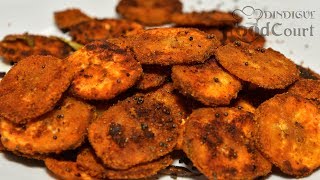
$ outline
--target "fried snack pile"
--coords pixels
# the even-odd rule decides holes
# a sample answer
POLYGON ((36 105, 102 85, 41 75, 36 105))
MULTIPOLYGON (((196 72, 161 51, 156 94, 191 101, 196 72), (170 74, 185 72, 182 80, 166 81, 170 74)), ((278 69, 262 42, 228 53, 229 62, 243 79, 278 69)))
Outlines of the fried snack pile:
POLYGON ((319 167, 320 149, 319 141, 320 137, 320 85, 319 74, 296 64, 279 52, 270 48, 264 49, 265 38, 251 30, 237 25, 243 19, 228 12, 215 11, 186 13, 182 12, 182 2, 167 0, 163 1, 121 0, 116 9, 123 19, 94 18, 77 9, 67 9, 53 13, 57 27, 70 36, 72 41, 59 38, 27 34, 6 36, 0 43, 0 56, 7 62, 16 63, 0 82, 0 150, 24 157, 43 161, 48 169, 60 179, 129 179, 154 178, 162 174, 196 178, 200 175, 210 179, 255 179, 270 174, 273 165, 284 173, 293 177, 303 177, 309 175, 319 167), (177 167, 172 165, 175 159, 182 159, 186 167, 177 167), (143 25, 162 25, 171 23, 170 27, 151 28, 143 25))

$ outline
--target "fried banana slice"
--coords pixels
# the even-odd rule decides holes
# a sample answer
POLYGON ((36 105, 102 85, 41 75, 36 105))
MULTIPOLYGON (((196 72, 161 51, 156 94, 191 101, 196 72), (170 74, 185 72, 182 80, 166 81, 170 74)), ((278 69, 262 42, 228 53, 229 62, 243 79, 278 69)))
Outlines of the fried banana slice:
POLYGON ((213 106, 218 105, 228 105, 232 99, 237 97, 237 93, 241 90, 241 82, 236 78, 221 69, 216 63, 214 59, 211 59, 206 62, 207 63, 190 66, 173 66, 172 71, 172 79, 175 87, 183 94, 190 95, 204 104, 213 106))
POLYGON ((130 35, 138 33, 138 32, 143 30, 144 28, 143 26, 137 23, 130 21, 125 20, 109 19, 91 19, 93 20, 83 22, 74 26, 73 25, 70 29, 69 34, 75 42, 77 42, 83 44, 87 44, 93 41, 98 40, 104 40, 106 39, 119 37, 123 35, 130 35))
POLYGON ((73 66, 75 72, 77 73, 71 85, 70 90, 73 95, 86 99, 95 100, 108 100, 113 98, 117 95, 133 86, 139 79, 142 73, 142 69, 140 64, 129 53, 115 45, 112 44, 105 41, 95 41, 85 46, 77 51, 67 59, 73 66))
POLYGON ((69 149, 74 149, 81 144, 86 136, 88 127, 94 116, 94 109, 90 106, 80 101, 70 98, 66 98, 59 107, 37 119, 22 126, 18 126, 4 119, 1 120, 0 124, 1 140, 6 149, 10 151, 16 151, 28 155, 56 153, 56 154, 69 149))
POLYGON ((72 76, 67 63, 60 59, 50 56, 31 56, 22 60, 13 67, 0 82, 0 115, 5 118, 15 123, 20 124, 26 123, 29 120, 37 117, 51 110, 61 97, 63 92, 67 89, 71 81, 72 76))
POLYGON ((237 27, 229 28, 229 29, 225 31, 227 39, 226 40, 223 44, 232 43, 236 41, 240 41, 243 42, 259 47, 264 47, 264 45, 266 41, 264 37, 258 33, 254 32, 252 29, 248 29, 244 27, 238 26, 237 27))
POLYGON ((29 56, 34 55, 51 55, 55 57, 63 59, 69 55, 73 50, 69 45, 58 38, 53 36, 48 37, 44 36, 27 34, 13 35, 7 35, 0 43, 0 56, 3 57, 6 62, 13 62, 15 63, 29 56))
POLYGON ((294 85, 289 88, 288 92, 299 95, 307 99, 320 100, 320 80, 304 79, 300 79, 302 80, 297 81, 294 85))
POLYGON ((106 166, 115 169, 127 169, 139 164, 149 162, 169 153, 176 147, 179 135, 179 129, 184 117, 184 110, 179 98, 172 93, 173 87, 169 84, 154 92, 146 94, 137 94, 124 100, 116 104, 105 112, 95 121, 90 125, 88 137, 90 143, 98 156, 106 166))
POLYGON ((67 31, 70 30, 71 27, 80 23, 83 22, 91 20, 92 18, 84 13, 79 9, 71 8, 73 9, 67 9, 60 11, 58 11, 54 12, 54 19, 56 24, 59 29, 63 31, 67 31))
POLYGON ((44 161, 47 168, 49 170, 54 174, 60 179, 77 180, 93 180, 94 178, 79 169, 76 162, 70 161, 60 160, 52 158, 48 158, 44 160, 44 161))
POLYGON ((242 21, 242 18, 230 12, 214 11, 205 11, 203 12, 180 13, 176 13, 172 15, 172 22, 179 26, 192 26, 190 27, 197 26, 205 26, 216 27, 229 26, 233 26, 242 21))
POLYGON ((152 88, 159 87, 165 83, 168 78, 169 78, 171 69, 168 67, 154 66, 146 65, 142 67, 143 69, 143 74, 141 78, 138 82, 135 87, 140 90, 147 90, 152 88))
POLYGON ((150 29, 143 32, 135 36, 131 39, 129 43, 135 56, 137 60, 143 64, 156 64, 163 65, 184 64, 188 64, 198 62, 203 62, 209 58, 214 53, 215 49, 219 46, 220 42, 216 38, 196 29, 186 28, 158 28, 156 29, 150 29))
POLYGON ((253 179, 257 177, 267 175, 271 170, 271 165, 259 152, 254 146, 254 145, 245 135, 236 123, 239 121, 237 119, 239 114, 234 110, 218 109, 220 108, 214 109, 205 108, 196 110, 192 113, 186 122, 186 128, 184 140, 183 149, 195 166, 209 179, 253 179), (224 114, 227 112, 227 116, 224 114))
POLYGON ((232 74, 238 77, 243 80, 264 88, 269 89, 283 89, 294 82, 299 78, 299 72, 294 63, 289 59, 279 52, 274 50, 270 48, 266 49, 253 47, 247 44, 236 41, 235 43, 231 43, 224 46, 219 47, 216 53, 216 57, 220 64, 227 70, 232 74))
POLYGON ((140 164, 136 166, 126 170, 115 170, 109 169, 103 166, 96 155, 95 154, 93 150, 88 148, 84 148, 80 153, 77 158, 77 162, 79 169, 80 169, 94 178, 101 179, 137 179, 146 178, 156 174, 161 170, 167 167, 173 163, 173 160, 170 155, 165 156, 152 162, 151 162, 144 164, 140 164))
POLYGON ((144 0, 121 0, 117 6, 116 9, 117 13, 118 13, 124 18, 130 20, 136 21, 144 25, 149 26, 156 26, 166 24, 171 22, 171 17, 173 13, 177 13, 182 11, 182 3, 178 0, 150 0, 146 1, 144 0))
POLYGON ((307 79, 311 79, 316 80, 320 79, 320 75, 309 68, 304 67, 301 65, 297 65, 295 66, 299 69, 300 73, 300 78, 307 79))
POLYGON ((257 146, 270 160, 274 164, 280 168, 284 173, 298 177, 307 176, 320 166, 319 157, 320 159, 319 142, 320 136, 319 132, 320 113, 319 106, 312 102, 300 96, 287 93, 283 94, 277 95, 264 103, 257 108, 255 118, 257 122, 256 132, 257 146))

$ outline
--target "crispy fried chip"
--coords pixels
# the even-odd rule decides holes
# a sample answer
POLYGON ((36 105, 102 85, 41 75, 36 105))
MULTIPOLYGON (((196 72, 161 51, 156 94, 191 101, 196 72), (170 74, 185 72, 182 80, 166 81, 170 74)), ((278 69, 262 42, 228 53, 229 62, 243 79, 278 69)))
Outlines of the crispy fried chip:
POLYGON ((270 159, 272 163, 279 167, 284 173, 299 177, 308 175, 320 166, 320 148, 319 142, 320 136, 319 132, 320 113, 319 106, 310 101, 307 100, 300 96, 286 93, 284 94, 278 95, 260 105, 256 111, 256 116, 255 118, 257 122, 256 133, 258 148, 270 159))
POLYGON ((117 95, 131 87, 138 81, 142 73, 142 69, 140 64, 127 52, 119 47, 105 41, 96 41, 89 44, 77 51, 67 59, 73 66, 75 72, 79 72, 75 77, 71 85, 71 92, 75 95, 84 99, 101 100, 106 100, 114 98, 117 95))
POLYGON ((150 29, 143 32, 131 38, 130 42, 128 42, 137 60, 143 64, 152 64, 169 65, 186 63, 187 64, 198 62, 203 62, 209 58, 214 52, 220 43, 216 38, 196 29, 186 28, 159 28, 155 29, 150 29))
POLYGON ((4 146, 10 151, 16 151, 28 155, 32 155, 54 153, 59 153, 65 150, 74 149, 81 144, 86 136, 88 126, 94 115, 92 107, 80 101, 67 97, 59 107, 37 119, 22 126, 18 126, 6 120, 2 119, 0 123, 1 140, 4 146))
POLYGON ((2 80, 0 83, 0 115, 9 120, 15 123, 25 123, 29 120, 37 117, 51 110, 62 95, 62 94, 69 86, 72 76, 72 75, 66 62, 51 56, 31 56, 22 60, 11 69, 2 80))
POLYGON ((143 26, 137 23, 125 20, 109 19, 94 19, 92 20, 83 22, 74 26, 70 28, 70 30, 69 34, 73 39, 75 41, 82 44, 86 44, 96 40, 104 40, 106 39, 118 37, 124 35, 131 35, 135 34, 144 29, 143 26))
POLYGON ((180 1, 178 0, 160 0, 162 1, 156 0, 121 0, 118 5, 117 4, 116 10, 123 18, 139 22, 142 24, 149 26, 153 26, 166 24, 171 22, 171 17, 173 13, 180 12, 182 11, 182 5, 180 1))
POLYGON ((29 56, 34 55, 51 55, 62 59, 66 57, 73 51, 71 47, 66 43, 62 41, 58 38, 53 36, 49 37, 42 36, 38 35, 24 34, 17 35, 7 35, 0 43, 0 56, 3 57, 6 62, 17 62, 29 56))
POLYGON ((311 79, 316 80, 320 79, 320 75, 309 68, 304 67, 301 65, 297 65, 295 66, 299 69, 300 73, 300 78, 307 79, 311 79))
POLYGON ((235 110, 217 109, 208 109, 199 109, 194 111, 186 122, 186 128, 183 147, 184 151, 198 169, 206 176, 210 179, 251 179, 268 174, 271 170, 271 165, 259 152, 249 140, 245 136, 245 135, 236 123, 239 121, 237 119, 239 114, 235 110), (227 112, 227 116, 224 114, 227 112))
POLYGON ((227 70, 232 74, 236 76, 245 81, 247 81, 261 87, 268 89, 283 89, 297 80, 299 76, 299 72, 294 63, 282 54, 270 48, 266 49, 256 48, 247 44, 236 41, 235 43, 231 43, 224 46, 219 47, 216 53, 216 57, 220 64, 227 70))
POLYGON ((59 29, 66 31, 70 29, 73 26, 85 21, 91 20, 92 18, 87 15, 80 10, 78 9, 74 9, 74 8, 72 9, 68 9, 60 11, 54 12, 54 18, 55 22, 59 29))
POLYGON ((213 105, 211 106, 220 105, 226 105, 230 103, 231 99, 236 98, 238 93, 241 89, 241 82, 236 78, 221 69, 216 63, 214 59, 209 59, 206 63, 197 65, 189 66, 173 66, 172 71, 172 79, 175 87, 181 91, 184 94, 190 95, 206 105, 213 105))
POLYGON ((320 80, 304 79, 300 79, 302 80, 297 81, 294 85, 289 88, 288 92, 293 93, 291 94, 296 94, 308 99, 320 100, 320 80))
POLYGON ((47 168, 49 170, 58 177, 59 177, 59 179, 78 180, 90 180, 94 179, 89 175, 82 171, 77 167, 77 163, 72 161, 60 160, 52 158, 48 158, 44 160, 44 161, 47 168))
POLYGON ((143 74, 141 78, 136 85, 136 88, 142 90, 147 90, 152 88, 159 87, 165 83, 168 79, 170 75, 170 67, 154 66, 150 65, 146 65, 142 67, 143 69, 143 74))
POLYGON ((116 169, 127 169, 135 165, 152 161, 172 151, 177 144, 180 125, 184 116, 184 110, 180 102, 180 99, 172 93, 173 89, 171 85, 169 84, 154 92, 146 94, 137 94, 122 101, 107 110, 107 111, 89 126, 89 141, 93 147, 97 155, 106 166, 116 169))
POLYGON ((228 26, 232 26, 242 21, 242 18, 230 12, 214 11, 203 11, 205 12, 201 12, 181 13, 176 13, 172 15, 172 22, 180 26, 204 26, 217 27, 228 26))
POLYGON ((174 162, 170 155, 165 156, 152 162, 151 162, 144 164, 140 164, 136 166, 126 170, 114 170, 106 168, 102 165, 98 158, 95 154, 93 150, 86 148, 81 151, 77 158, 77 162, 80 169, 87 173, 91 176, 95 178, 102 179, 139 179, 149 177, 153 175, 157 174, 157 172, 165 168, 174 162))

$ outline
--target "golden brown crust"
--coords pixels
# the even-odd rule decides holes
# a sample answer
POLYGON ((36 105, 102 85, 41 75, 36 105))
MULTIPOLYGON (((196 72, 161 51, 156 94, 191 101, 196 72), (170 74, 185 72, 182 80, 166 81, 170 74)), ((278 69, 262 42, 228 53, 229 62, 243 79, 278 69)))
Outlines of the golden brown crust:
POLYGON ((47 168, 49 170, 60 179, 73 180, 90 180, 94 179, 84 172, 80 170, 79 169, 76 162, 61 160, 56 159, 52 158, 48 158, 44 160, 44 161, 47 168))
POLYGON ((227 70, 232 74, 236 76, 245 81, 247 81, 261 87, 268 89, 283 89, 297 80, 299 76, 299 72, 294 63, 279 52, 274 50, 270 48, 266 49, 258 48, 251 46, 247 44, 238 42, 232 43, 219 47, 216 52, 216 57, 220 64, 227 70))
POLYGON ((288 92, 299 95, 307 99, 320 100, 320 80, 302 79, 298 81, 289 88, 288 92))
POLYGON ((55 57, 63 59, 69 55, 73 50, 69 45, 62 41, 58 38, 53 36, 49 37, 37 35, 25 34, 16 34, 14 35, 7 35, 0 43, 0 56, 3 57, 6 62, 17 62, 23 59, 32 55, 51 55, 55 57))
POLYGON ((298 177, 307 176, 320 166, 320 162, 319 141, 320 135, 319 133, 320 111, 318 106, 312 102, 307 100, 300 96, 287 93, 278 95, 273 98, 265 102, 257 108, 255 118, 257 122, 256 130, 257 146, 270 160, 274 164, 280 168, 284 173, 298 177))
POLYGON ((89 130, 89 141, 98 156, 106 166, 115 169, 127 169, 138 164, 149 162, 162 156, 172 151, 176 147, 181 122, 184 117, 184 111, 180 103, 179 98, 172 94, 173 89, 171 85, 165 85, 164 87, 154 92, 146 94, 137 94, 122 101, 109 108, 106 112, 90 125, 89 130))
POLYGON ((80 101, 70 98, 66 98, 59 107, 39 118, 22 126, 18 126, 2 118, 0 123, 1 135, 1 141, 8 151, 15 151, 29 156, 41 154, 58 153, 70 149, 74 149, 81 144, 86 136, 88 127, 94 115, 92 107, 80 101))
POLYGON ((39 116, 51 110, 60 98, 69 85, 72 77, 68 64, 64 61, 51 56, 31 56, 22 60, 11 69, 2 80, 0 83, 0 115, 14 123, 20 124, 25 123, 31 119, 39 116))
POLYGON ((102 165, 98 158, 92 149, 86 148, 87 149, 83 149, 77 157, 77 162, 79 169, 87 173, 94 178, 103 179, 137 179, 146 178, 151 176, 157 174, 157 172, 165 168, 171 164, 173 163, 173 159, 168 155, 156 160, 155 161, 144 164, 140 164, 136 166, 126 170, 114 170, 106 168, 102 165))
POLYGON ((68 57, 68 61, 72 63, 76 75, 71 85, 70 91, 76 96, 86 99, 97 100, 106 100, 114 98, 117 95, 133 86, 139 79, 142 73, 141 65, 126 51, 106 41, 95 41, 83 47, 72 55, 68 57))
POLYGON ((130 41, 128 42, 137 60, 143 64, 154 64, 165 65, 184 64, 188 64, 198 62, 203 62, 209 58, 213 54, 215 50, 220 44, 220 43, 216 38, 196 29, 188 28, 158 28, 156 29, 150 29, 132 37, 130 41))
POLYGON ((214 11, 205 11, 201 12, 181 13, 176 13, 172 15, 172 22, 179 26, 203 26, 218 27, 229 26, 233 26, 242 21, 242 18, 230 12, 214 11))
POLYGON ((238 118, 238 115, 234 116, 230 112, 236 112, 235 110, 215 109, 198 109, 193 112, 187 121, 183 147, 184 151, 196 167, 209 179, 253 179, 257 177, 267 175, 271 170, 271 165, 256 149, 251 141, 245 137, 245 135, 239 127, 241 127, 233 123, 237 122, 234 118, 238 118), (224 115, 225 111, 231 114, 229 121, 227 116, 224 115))
POLYGON ((189 66, 173 66, 172 71, 172 78, 174 85, 177 89, 184 94, 190 95, 204 104, 213 106, 218 105, 228 105, 232 99, 237 97, 237 93, 241 90, 241 82, 236 78, 221 69, 216 63, 214 59, 209 59, 206 63, 197 65, 189 66))
POLYGON ((123 35, 132 35, 138 33, 138 32, 143 30, 144 28, 143 26, 137 23, 130 21, 125 20, 109 19, 91 19, 93 20, 83 22, 72 27, 71 26, 69 34, 73 39, 74 41, 82 44, 86 44, 96 40, 106 40, 106 39, 119 37, 123 35))
POLYGON ((166 24, 171 22, 171 17, 173 13, 180 12, 182 11, 182 3, 178 0, 160 0, 162 1, 154 0, 147 0, 149 1, 141 0, 121 0, 118 5, 117 4, 116 11, 124 18, 130 20, 136 21, 142 24, 149 26, 154 26, 166 24))
POLYGON ((147 90, 153 88, 159 87, 164 84, 169 77, 170 75, 170 71, 171 71, 170 67, 165 67, 148 65, 142 67, 143 69, 143 74, 141 78, 137 83, 135 87, 140 90, 147 90))
POLYGON ((54 18, 55 22, 59 29, 64 30, 62 31, 68 30, 73 26, 85 21, 87 21, 93 19, 84 13, 79 9, 71 8, 73 9, 67 9, 60 11, 58 11, 54 12, 54 18))

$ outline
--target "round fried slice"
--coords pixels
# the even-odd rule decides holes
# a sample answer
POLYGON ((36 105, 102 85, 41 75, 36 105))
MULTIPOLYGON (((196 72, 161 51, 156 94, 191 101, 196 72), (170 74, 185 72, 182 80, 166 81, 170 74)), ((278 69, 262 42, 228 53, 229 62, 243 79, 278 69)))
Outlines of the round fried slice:
POLYGON ((308 99, 320 100, 320 80, 304 79, 300 79, 302 80, 297 81, 294 85, 289 88, 288 92, 293 93, 291 94, 296 94, 308 99))
POLYGON ((264 45, 266 41, 264 37, 258 33, 257 33, 251 29, 248 29, 244 27, 238 26, 237 27, 229 28, 229 29, 225 31, 226 35, 226 41, 223 43, 226 44, 231 42, 239 41, 251 44, 252 45, 259 47, 264 47, 264 45))
POLYGON ((181 13, 176 13, 172 15, 172 22, 179 26, 205 26, 216 27, 229 26, 233 26, 238 23, 242 21, 241 17, 236 15, 231 12, 213 11, 203 11, 205 12, 201 12, 181 13))
POLYGON ((279 52, 269 48, 268 49, 256 48, 247 44, 236 41, 235 43, 231 43, 224 46, 219 47, 216 53, 216 57, 220 64, 227 70, 232 74, 236 76, 245 81, 247 81, 261 87, 268 89, 283 89, 297 80, 299 76, 299 72, 294 63, 279 52))
POLYGON ((0 123, 1 133, 1 140, 6 149, 10 151, 16 151, 28 155, 55 153, 59 153, 65 150, 74 149, 79 146, 83 142, 87 132, 87 129, 94 115, 93 108, 90 106, 80 101, 70 98, 66 98, 59 107, 32 122, 30 122, 22 126, 18 126, 4 119, 2 119, 0 123))
POLYGON ((172 151, 177 144, 179 133, 179 128, 183 118, 184 118, 184 111, 180 103, 180 99, 171 93, 173 89, 171 85, 165 85, 164 87, 154 92, 146 94, 137 94, 124 100, 116 104, 105 112, 95 121, 89 126, 89 140, 97 155, 102 161, 107 166, 114 169, 127 169, 135 165, 152 161, 172 151))
POLYGON ((89 175, 79 169, 76 162, 70 161, 60 160, 52 158, 48 158, 44 160, 44 161, 47 168, 49 170, 54 174, 60 179, 85 180, 90 180, 94 179, 89 175))
POLYGON ((319 131, 320 113, 319 106, 310 101, 307 100, 300 96, 286 93, 286 94, 277 95, 273 98, 265 102, 257 108, 255 118, 257 122, 256 133, 258 148, 270 159, 272 163, 279 167, 284 173, 296 176, 297 177, 306 176, 316 169, 320 166, 320 160, 319 162, 320 154, 319 142, 320 136, 319 131))
POLYGON ((211 106, 220 105, 226 105, 230 103, 231 99, 236 98, 238 93, 241 89, 241 82, 236 78, 221 69, 212 58, 205 63, 197 65, 189 66, 173 66, 172 71, 172 78, 174 85, 177 89, 184 94, 189 95, 193 97, 206 105, 213 105, 211 106))
POLYGON ((91 176, 98 179, 139 179, 149 177, 156 174, 161 170, 165 168, 173 163, 173 160, 170 155, 168 155, 154 161, 144 164, 140 164, 136 166, 126 170, 114 170, 105 168, 101 163, 98 158, 95 154, 94 151, 88 148, 84 148, 77 157, 77 162, 79 169, 87 173, 91 176))
POLYGON ((9 120, 15 123, 25 123, 29 120, 37 117, 51 110, 61 97, 63 92, 67 89, 71 81, 72 75, 67 63, 61 60, 51 56, 31 56, 22 60, 12 68, 0 82, 0 115, 9 120))
POLYGON ((253 179, 257 177, 267 175, 271 170, 271 165, 259 152, 254 146, 254 144, 249 140, 238 126, 233 122, 236 122, 239 115, 235 110, 215 109, 208 109, 198 109, 193 112, 186 123, 186 127, 184 140, 183 149, 195 166, 209 179, 253 179), (224 112, 228 112, 228 116, 225 116, 224 112))
POLYGON ((154 66, 146 65, 142 67, 143 69, 143 74, 141 78, 136 85, 136 88, 142 90, 147 90, 152 88, 159 87, 165 83, 168 79, 170 75, 170 71, 171 71, 170 67, 154 66))
POLYGON ((60 11, 58 11, 54 12, 54 18, 55 22, 59 29, 60 29, 63 31, 67 31, 73 26, 85 21, 91 20, 92 18, 84 13, 79 9, 71 8, 73 9, 67 9, 60 11))
POLYGON ((214 52, 220 43, 216 38, 196 29, 186 28, 159 28, 155 29, 150 29, 143 32, 133 37, 130 43, 135 56, 140 63, 145 64, 158 64, 163 65, 184 64, 188 64, 198 62, 203 62, 209 58, 214 52))
POLYGON ((87 45, 73 54, 68 59, 73 65, 75 72, 80 71, 75 77, 71 85, 70 91, 75 95, 84 99, 101 100, 106 100, 114 98, 117 95, 133 86, 139 79, 142 73, 141 65, 127 52, 119 47, 105 41, 96 41, 87 45))
POLYGON ((71 26, 69 34, 73 39, 73 40, 77 42, 82 44, 86 44, 96 40, 101 40, 118 37, 123 35, 130 34, 135 34, 144 29, 143 26, 137 23, 125 20, 109 19, 91 19, 93 20, 83 22, 72 27, 71 26))
POLYGON ((171 22, 171 17, 173 13, 180 12, 182 11, 182 3, 178 0, 147 0, 149 1, 141 0, 121 0, 118 5, 117 4, 116 10, 123 18, 139 22, 142 24, 149 26, 154 26, 166 24, 171 22))
POLYGON ((47 37, 38 35, 24 34, 16 35, 7 35, 0 43, 0 56, 3 57, 6 62, 13 62, 15 63, 29 56, 34 55, 51 55, 55 57, 63 59, 69 55, 73 50, 69 45, 58 38, 53 36, 51 37, 47 37))

